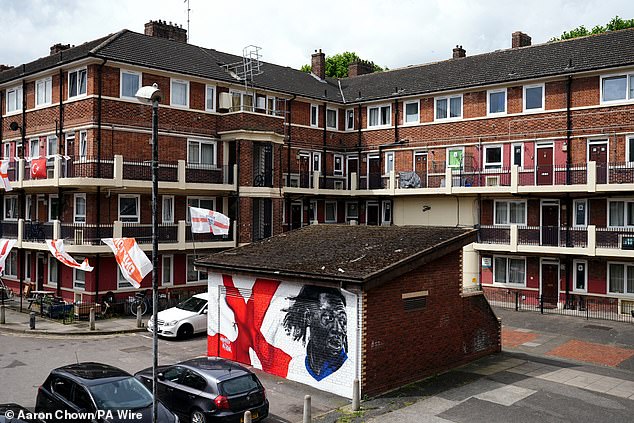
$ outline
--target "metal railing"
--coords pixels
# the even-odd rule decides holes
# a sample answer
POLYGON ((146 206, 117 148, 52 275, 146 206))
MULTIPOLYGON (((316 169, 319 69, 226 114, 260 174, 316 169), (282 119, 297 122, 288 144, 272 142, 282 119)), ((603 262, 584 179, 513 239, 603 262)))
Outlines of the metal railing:
MULTIPOLYGON (((138 244, 150 244, 152 241, 152 224, 140 224, 138 223, 122 222, 122 237, 131 237, 135 238, 138 244)), ((178 224, 164 224, 162 223, 158 225, 158 231, 157 236, 161 243, 178 243, 178 224)))
POLYGON ((483 243, 492 244, 510 244, 510 227, 504 226, 481 225, 479 229, 479 242, 483 243))
MULTIPOLYGON (((150 181, 152 180, 152 164, 151 160, 124 160, 123 165, 123 179, 133 180, 150 181)), ((158 180, 166 182, 178 182, 178 162, 161 161, 158 165, 158 180)))
POLYGON ((24 224, 24 229, 23 240, 33 242, 45 242, 46 239, 53 239, 53 222, 25 221, 24 224))
POLYGON ((101 245, 101 238, 113 238, 113 224, 102 224, 98 226, 95 224, 73 223, 61 223, 60 226, 61 237, 66 242, 73 245, 101 245))
POLYGON ((630 236, 634 236, 634 227, 630 228, 622 227, 596 227, 596 246, 600 248, 621 248, 621 240, 623 235, 630 236))
POLYGON ((62 169, 61 177, 68 178, 98 178, 112 179, 114 176, 114 160, 112 159, 99 160, 95 157, 91 156, 86 156, 84 157, 71 157, 70 159, 61 161, 62 169))

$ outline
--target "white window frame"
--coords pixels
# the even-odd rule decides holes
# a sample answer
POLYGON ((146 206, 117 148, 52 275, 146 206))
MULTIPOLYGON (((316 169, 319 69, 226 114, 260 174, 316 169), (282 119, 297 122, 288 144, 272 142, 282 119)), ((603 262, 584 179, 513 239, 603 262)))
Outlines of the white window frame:
POLYGON ((634 221, 628 221, 628 204, 633 203, 634 205, 634 198, 626 198, 628 199, 621 198, 617 198, 611 199, 610 197, 607 201, 607 212, 606 210, 607 218, 607 223, 609 228, 626 228, 634 226, 634 221), (612 225, 610 217, 610 207, 611 203, 623 203, 623 225, 612 225))
POLYGON ((508 92, 507 88, 497 89, 487 90, 487 97, 486 101, 487 107, 487 116, 501 116, 507 114, 508 106, 508 92), (504 110, 500 112, 490 112, 490 105, 491 107, 490 96, 497 93, 504 93, 504 110))
POLYGON ((46 106, 52 104, 52 77, 46 77, 35 81, 35 107, 41 107, 46 106), (40 94, 43 89, 43 95, 44 99, 40 103, 40 94))
POLYGON ((634 163, 634 160, 629 160, 630 156, 634 158, 634 135, 630 135, 626 137, 626 151, 625 162, 629 164, 630 164, 634 163))
POLYGON ((186 207, 187 211, 186 216, 186 222, 191 224, 191 218, 189 208, 190 206, 200 208, 205 208, 209 210, 216 210, 216 197, 196 196, 186 196, 186 207), (209 208, 200 206, 200 200, 211 201, 213 207, 209 208), (195 202, 197 204, 191 204, 195 202))
POLYGON ((391 121, 392 115, 392 104, 378 104, 380 105, 367 106, 367 128, 379 128, 390 127, 392 123, 391 121), (370 120, 371 112, 371 111, 376 109, 378 113, 378 117, 377 124, 371 126, 371 118, 370 120), (388 115, 388 121, 384 123, 381 121, 382 111, 383 108, 388 108, 387 117, 388 115))
POLYGON ((420 103, 419 99, 414 101, 405 101, 403 105, 403 124, 404 126, 409 125, 415 125, 420 123, 420 103), (407 106, 413 104, 417 106, 416 116, 415 114, 415 120, 411 121, 407 120, 408 116, 407 111, 407 106))
POLYGON ((73 200, 73 215, 74 223, 79 223, 86 224, 87 215, 87 208, 86 193, 75 193, 73 200), (78 199, 83 199, 84 203, 84 214, 82 215, 77 213, 77 203, 78 199))
POLYGON ((324 219, 325 223, 336 223, 338 214, 337 211, 337 201, 325 201, 324 206, 324 219), (334 219, 328 219, 328 205, 334 205, 334 219))
POLYGON ((493 220, 494 226, 509 226, 513 224, 520 226, 525 226, 527 221, 527 216, 528 212, 527 207, 527 200, 494 200, 493 220), (524 204, 524 211, 523 222, 519 223, 514 222, 510 222, 510 203, 524 204), (497 203, 507 203, 505 223, 497 223, 497 203))
POLYGON ((174 224, 174 195, 162 195, 161 200, 161 218, 162 216, 161 222, 164 224, 174 224), (166 215, 164 211, 169 210, 171 216, 171 220, 169 217, 166 220, 166 215), (169 201, 168 207, 166 207, 166 200, 170 200, 169 201))
POLYGON ((4 198, 4 220, 9 221, 18 221, 18 195, 5 195, 4 198), (11 209, 13 213, 12 212, 10 216, 6 213, 11 209), (11 204, 11 207, 8 206, 11 204))
POLYGON ((10 142, 6 142, 4 143, 3 144, 3 159, 7 160, 11 158, 11 144, 10 142))
POLYGON ((311 164, 312 172, 320 172, 321 174, 321 152, 312 152, 312 157, 311 164))
POLYGON ((358 221, 359 217, 359 205, 357 201, 346 201, 345 206, 345 220, 348 221, 352 219, 354 219, 358 221), (356 215, 353 215, 349 213, 349 206, 351 205, 356 205, 357 207, 357 211, 356 215))
POLYGON ((573 292, 587 293, 588 283, 588 261, 584 260, 575 259, 573 262, 573 292), (585 278, 584 283, 584 288, 582 289, 577 288, 577 266, 581 264, 584 265, 585 270, 584 274, 585 278))
POLYGON ((588 226, 588 203, 587 199, 577 199, 573 200, 573 227, 575 227, 584 228, 588 226), (577 221, 577 208, 579 203, 583 203, 584 205, 584 222, 585 223, 581 224, 577 221))
POLYGON ((464 146, 460 146, 462 147, 447 147, 446 152, 446 167, 449 168, 459 169, 459 168, 463 167, 464 163, 464 158, 465 150, 464 146), (462 157, 460 165, 451 165, 450 162, 450 155, 452 151, 457 151, 455 150, 460 150, 462 153, 462 157))
POLYGON ((545 110, 545 83, 535 84, 527 85, 523 86, 523 111, 526 113, 541 112, 545 110), (541 98, 541 106, 538 108, 534 108, 528 109, 526 104, 527 100, 527 96, 526 93, 527 89, 532 89, 534 88, 541 88, 542 97, 541 98))
MULTIPOLYGON (((32 255, 31 251, 25 251, 25 265, 24 267, 25 271, 24 273, 25 277, 25 281, 31 281, 32 279, 31 275, 32 271, 31 260, 32 255)), ((8 261, 8 257, 6 261, 7 263, 8 261)))
POLYGON ((181 79, 174 78, 170 78, 170 104, 172 107, 183 108, 189 108, 190 101, 189 96, 190 98, 190 85, 189 81, 181 79), (185 104, 174 103, 174 84, 179 84, 185 86, 185 104))
POLYGON ((136 96, 136 92, 130 95, 125 95, 123 91, 123 78, 124 74, 137 77, 137 85, 138 87, 136 91, 142 87, 142 74, 141 72, 124 69, 120 69, 120 98, 134 99, 137 100, 136 96))
POLYGON ((161 258, 161 286, 174 286, 174 255, 168 254, 163 254, 161 258), (169 266, 169 277, 167 282, 165 279, 165 261, 169 261, 170 265, 169 266))
POLYGON ((455 95, 452 95, 436 97, 434 99, 434 121, 446 121, 457 120, 462 119, 464 114, 463 109, 464 107, 463 94, 459 94, 455 95), (442 117, 438 117, 437 112, 437 102, 441 100, 447 100, 447 117, 443 118, 442 117), (452 117, 451 114, 451 100, 456 98, 460 98, 460 115, 452 117))
POLYGON ((202 139, 196 138, 187 138, 187 165, 200 166, 206 166, 217 167, 217 153, 218 149, 217 146, 217 142, 213 140, 202 139), (202 150, 200 147, 201 144, 212 145, 213 147, 213 152, 212 163, 201 163, 201 158, 202 150), (199 143, 198 154, 198 162, 190 162, 190 143, 199 143))
POLYGON ((26 195, 25 198, 25 220, 30 222, 31 218, 32 197, 32 195, 26 195))
POLYGON ((40 143, 39 138, 31 138, 26 142, 28 142, 29 148, 29 157, 34 158, 38 158, 40 154, 39 149, 40 151, 40 143), (34 155, 33 152, 35 149, 38 155, 34 155))
MULTIPOLYGON (((87 272, 84 271, 76 268, 74 268, 73 271, 73 289, 84 290, 85 290, 86 280, 86 276, 87 272), (84 279, 82 282, 79 278, 77 277, 81 275, 82 275, 84 279)), ((77 256, 75 258, 78 263, 82 263, 85 258, 86 257, 77 256)), ((54 258, 50 258, 51 261, 54 258)))
MULTIPOLYGON (((317 200, 310 200, 309 217, 309 223, 318 222, 318 204, 317 200)), ((283 218, 285 214, 286 213, 283 213, 283 218)))
POLYGON ((23 97, 24 93, 21 85, 13 87, 7 89, 5 95, 6 99, 5 110, 7 116, 21 112, 23 107, 23 97))
POLYGON ((75 147, 74 142, 75 144, 76 135, 74 131, 70 132, 68 132, 64 134, 64 150, 66 155, 69 156, 74 156, 75 154, 75 150, 74 152, 75 147))
POLYGON ((483 158, 483 165, 485 170, 492 169, 501 169, 503 165, 503 154, 504 152, 503 145, 499 144, 492 145, 484 145, 483 158), (492 163, 487 162, 487 149, 500 149, 500 162, 490 162, 492 163))
POLYGON ((17 251, 14 250, 10 252, 5 261, 5 265, 3 270, 4 272, 4 276, 17 278, 17 251))
POLYGON ((58 287, 58 267, 60 264, 57 259, 50 255, 47 258, 47 285, 53 287, 58 287), (55 280, 51 279, 54 275, 55 280), (55 268, 54 270, 51 268, 55 268))
POLYGON ((80 160, 85 160, 87 157, 88 140, 87 139, 87 131, 84 130, 79 132, 79 140, 78 151, 77 155, 80 160))
POLYGON ((346 131, 350 131, 354 130, 354 120, 355 110, 352 108, 348 109, 346 109, 345 114, 346 121, 345 124, 345 129, 346 131), (352 125, 350 125, 350 121, 349 118, 352 117, 352 125), (349 115, 352 114, 352 116, 349 115))
POLYGON ((271 96, 267 95, 266 98, 266 113, 269 115, 275 116, 279 116, 281 112, 277 109, 278 105, 277 97, 275 96, 271 96))
POLYGON ((385 160, 384 169, 384 175, 388 175, 390 171, 395 171, 395 155, 394 151, 390 151, 385 153, 384 162, 385 160))
POLYGON ((86 96, 88 83, 87 78, 87 68, 85 67, 83 68, 75 69, 68 72, 67 82, 68 84, 68 99, 81 97, 86 96), (73 94, 71 91, 71 82, 70 84, 72 74, 77 74, 77 92, 73 94), (83 92, 80 91, 81 86, 80 81, 80 74, 85 72, 86 84, 85 91, 83 92))
POLYGON ((192 267, 194 267, 193 262, 198 258, 196 255, 192 254, 187 254, 186 257, 186 268, 185 266, 186 273, 185 277, 186 285, 189 284, 194 284, 198 283, 203 282, 207 283, 208 277, 207 279, 207 274, 206 272, 196 271, 192 269, 192 273, 193 272, 195 271, 198 275, 198 280, 189 280, 189 268, 190 258, 192 258, 193 256, 192 267), (204 277, 201 275, 205 275, 204 277))
POLYGON ((46 154, 47 158, 54 155, 58 154, 58 140, 56 135, 49 135, 46 140, 46 154))
POLYGON ((216 101, 217 89, 216 85, 206 84, 205 89, 205 110, 211 112, 215 112, 216 110, 216 101), (210 95, 209 90, 212 90, 211 98, 210 100, 210 95), (211 99, 211 109, 209 106, 209 102, 211 99))
POLYGON ((338 128, 338 109, 328 108, 326 110, 326 125, 328 129, 333 129, 337 130, 338 128), (330 125, 328 122, 328 118, 329 112, 334 112, 335 116, 335 121, 334 126, 330 125))
POLYGON ((492 259, 492 281, 493 285, 500 286, 522 287, 526 287, 527 277, 527 262, 525 256, 496 255, 494 255, 492 259), (524 283, 513 283, 509 282, 510 279, 509 275, 510 269, 509 260, 522 260, 524 263, 524 283), (506 260, 506 271, 505 282, 496 282, 496 258, 502 258, 506 260))
POLYGON ((61 220, 60 211, 60 200, 58 194, 49 194, 48 197, 48 222, 53 222, 51 221, 55 220, 61 220), (58 215, 54 220, 53 218, 52 214, 53 210, 53 203, 56 202, 57 204, 57 211, 58 215))
POLYGON ((257 102, 255 93, 250 93, 242 91, 236 90, 230 90, 229 92, 231 96, 232 100, 232 104, 231 109, 232 112, 243 111, 253 112, 257 107, 256 101, 257 102), (238 110, 235 110, 233 103, 233 97, 239 94, 240 100, 240 104, 238 110), (252 102, 251 106, 245 106, 244 97, 252 97, 252 102))
POLYGON ((511 144, 511 154, 510 161, 511 165, 516 164, 514 163, 515 155, 515 148, 519 146, 521 151, 520 162, 521 163, 517 166, 521 169, 524 165, 524 147, 523 143, 515 143, 511 144))
POLYGON ((634 272, 634 263, 630 262, 623 262, 607 261, 607 267, 606 290, 607 294, 615 294, 621 296, 634 297, 634 293, 627 293, 628 267, 633 267, 634 272), (610 290, 610 278, 611 280, 610 269, 611 265, 620 265, 624 266, 623 287, 623 292, 616 292, 610 290))
POLYGON ((128 223, 140 223, 140 206, 141 208, 140 199, 140 194, 118 194, 118 221, 128 223), (121 200, 125 198, 126 199, 135 199, 136 203, 136 215, 121 215, 121 200))
POLYGON ((311 104, 310 107, 310 114, 309 118, 311 127, 319 127, 319 106, 315 104, 311 104), (313 115, 315 118, 314 122, 313 120, 313 115))
POLYGON ((344 156, 341 154, 334 154, 333 157, 333 175, 336 176, 343 176, 344 174, 344 163, 343 165, 344 156), (339 168, 336 164, 337 164, 337 159, 339 159, 340 164, 339 168))
POLYGON ((630 96, 630 91, 632 88, 631 84, 634 77, 634 73, 615 73, 611 74, 601 75, 600 80, 600 104, 611 104, 623 102, 629 102, 634 100, 634 97, 630 96), (618 78, 616 77, 625 77, 626 81, 626 85, 625 98, 623 99, 608 100, 604 100, 604 79, 618 78))
POLYGON ((392 221, 393 215, 393 210, 392 201, 390 200, 382 200, 381 205, 381 225, 390 225, 392 221), (390 219, 386 219, 386 216, 388 212, 389 209, 389 215, 390 219))

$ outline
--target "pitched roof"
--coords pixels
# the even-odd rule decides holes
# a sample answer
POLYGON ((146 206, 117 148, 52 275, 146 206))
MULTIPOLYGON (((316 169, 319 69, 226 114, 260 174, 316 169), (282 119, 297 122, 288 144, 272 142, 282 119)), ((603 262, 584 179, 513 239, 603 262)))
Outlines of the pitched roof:
POLYGON ((312 225, 307 227, 278 235, 264 240, 211 255, 196 262, 197 265, 221 271, 234 271, 267 275, 275 277, 289 277, 327 281, 345 281, 353 283, 364 283, 388 273, 415 263, 420 259, 438 252, 452 251, 474 241, 476 230, 452 227, 392 226, 312 225))

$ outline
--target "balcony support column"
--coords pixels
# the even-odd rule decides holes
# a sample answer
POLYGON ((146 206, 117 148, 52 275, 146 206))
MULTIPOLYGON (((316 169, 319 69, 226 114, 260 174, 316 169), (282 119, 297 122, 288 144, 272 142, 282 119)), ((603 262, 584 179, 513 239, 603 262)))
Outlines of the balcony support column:
MULTIPOLYGON (((320 187, 320 172, 316 171, 314 171, 312 176, 312 190, 316 193, 320 187)), ((326 188, 325 177, 324 180, 324 187, 322 188, 326 188)))
POLYGON ((18 221, 17 226, 17 241, 15 245, 16 248, 22 248, 23 237, 24 235, 24 219, 20 218, 18 221))
POLYGON ((448 167, 445 170, 445 193, 447 194, 451 194, 452 192, 453 175, 452 168, 448 167))
POLYGON ((587 165, 587 191, 592 193, 596 192, 597 177, 597 173, 596 162, 594 161, 589 161, 587 165))
POLYGON ((122 236, 122 222, 117 220, 118 221, 114 221, 113 228, 113 238, 121 238, 122 236))
POLYGON ((177 249, 180 250, 185 250, 186 248, 186 230, 187 228, 186 221, 182 220, 178 220, 177 239, 177 249))
POLYGON ((178 160, 178 169, 177 167, 178 176, 177 174, 179 188, 184 189, 186 188, 186 164, 185 160, 178 160))
POLYGON ((17 161, 17 179, 19 182, 20 189, 23 185, 24 178, 25 172, 25 160, 22 158, 18 158, 17 161))
POLYGON ((61 172, 61 158, 60 156, 56 156, 54 157, 53 166, 53 179, 55 186, 59 186, 59 180, 61 172))
POLYGON ((349 190, 354 191, 358 190, 358 186, 357 181, 358 181, 357 174, 356 172, 352 172, 350 175, 350 185, 349 190))
POLYGON ((515 223, 510 226, 510 249, 513 253, 518 251, 518 227, 515 223))
POLYGON ((61 224, 60 220, 53 220, 52 223, 53 235, 52 235, 54 240, 57 240, 61 238, 61 224))
POLYGON ((396 186, 395 184, 396 182, 395 173, 393 170, 389 172, 389 187, 391 191, 391 195, 395 195, 396 186))
POLYGON ((114 158, 114 177, 115 185, 119 187, 123 187, 123 156, 121 155, 115 155, 114 158))
POLYGON ((594 225, 588 225, 587 228, 587 255, 592 257, 596 256, 596 226, 594 225))
POLYGON ((519 170, 519 166, 515 164, 511 166, 510 181, 511 189, 511 193, 517 193, 518 191, 519 170))

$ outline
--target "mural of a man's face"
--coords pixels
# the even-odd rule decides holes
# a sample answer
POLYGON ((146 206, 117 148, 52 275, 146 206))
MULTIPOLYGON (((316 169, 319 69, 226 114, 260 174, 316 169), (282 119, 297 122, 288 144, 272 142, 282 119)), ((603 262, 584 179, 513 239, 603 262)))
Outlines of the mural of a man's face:
POLYGON ((311 319, 309 324, 310 328, 310 342, 314 348, 321 349, 328 356, 336 357, 346 348, 347 320, 345 306, 341 298, 331 294, 325 293, 320 293, 318 302, 314 303, 311 319))

